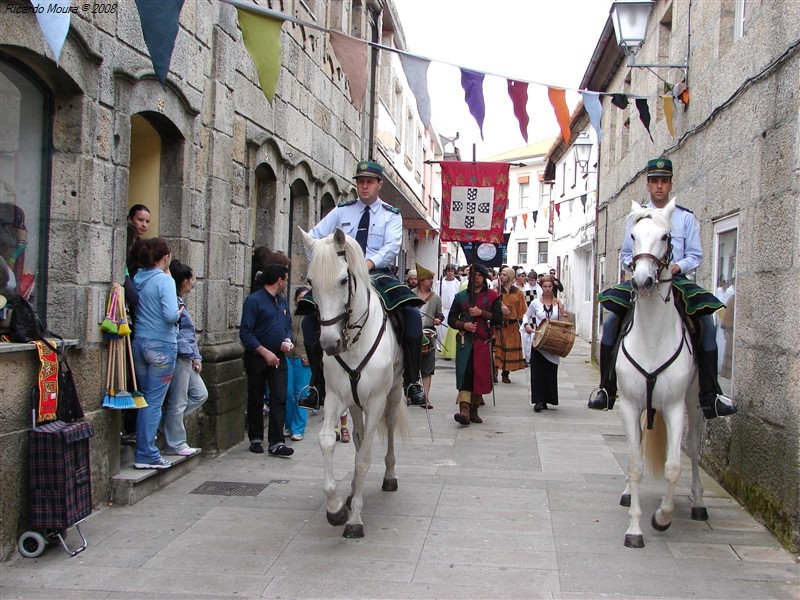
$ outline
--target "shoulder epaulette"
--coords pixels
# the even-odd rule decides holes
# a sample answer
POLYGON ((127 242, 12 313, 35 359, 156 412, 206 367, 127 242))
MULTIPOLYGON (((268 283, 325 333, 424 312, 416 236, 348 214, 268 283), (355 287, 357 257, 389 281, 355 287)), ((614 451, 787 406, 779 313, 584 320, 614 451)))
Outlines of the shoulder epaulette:
POLYGON ((397 208, 392 206, 385 203, 382 204, 382 207, 396 214, 400 214, 401 210, 397 208))
POLYGON ((678 208, 686 212, 693 214, 693 211, 685 207, 676 204, 676 208, 678 208))
POLYGON ((358 201, 354 199, 350 199, 352 200, 346 200, 341 202, 336 206, 340 207, 343 207, 355 204, 358 201))

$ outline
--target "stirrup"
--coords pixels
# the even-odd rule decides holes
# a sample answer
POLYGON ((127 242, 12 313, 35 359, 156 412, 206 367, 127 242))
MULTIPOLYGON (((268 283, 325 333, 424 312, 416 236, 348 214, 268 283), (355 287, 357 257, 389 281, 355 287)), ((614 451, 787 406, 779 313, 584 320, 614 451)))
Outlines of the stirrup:
POLYGON ((616 398, 612 399, 609 395, 606 389, 602 387, 598 387, 593 389, 590 393, 589 401, 587 407, 590 409, 599 410, 603 410, 607 411, 612 409, 614 405, 616 398), (605 395, 606 399, 604 405, 597 404, 593 405, 593 403, 595 400, 595 394, 601 392, 605 395))
POLYGON ((705 407, 701 405, 701 408, 706 419, 710 419, 718 417, 725 417, 730 416, 738 412, 738 408, 732 399, 721 394, 717 394, 711 406, 705 407))
POLYGON ((318 410, 320 405, 319 400, 319 393, 316 387, 308 385, 302 388, 300 392, 300 397, 297 402, 297 407, 308 410, 318 410), (306 391, 305 395, 302 394, 306 391))
POLYGON ((423 386, 418 382, 413 382, 406 387, 405 394, 411 406, 422 406, 426 404, 426 400, 423 386))

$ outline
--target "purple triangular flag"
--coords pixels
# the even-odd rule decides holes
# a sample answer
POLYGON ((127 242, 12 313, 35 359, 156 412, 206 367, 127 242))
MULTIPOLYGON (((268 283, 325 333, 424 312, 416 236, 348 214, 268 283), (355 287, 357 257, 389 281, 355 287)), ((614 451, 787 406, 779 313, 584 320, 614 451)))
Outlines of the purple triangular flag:
POLYGON ((465 94, 465 100, 468 106, 470 112, 475 119, 479 127, 482 141, 484 139, 482 130, 485 114, 485 104, 483 90, 484 73, 472 71, 461 68, 461 84, 465 94))
POLYGON ((144 39, 150 54, 156 76, 163 85, 166 81, 168 75, 172 54, 179 29, 179 16, 185 0, 136 0, 144 39))

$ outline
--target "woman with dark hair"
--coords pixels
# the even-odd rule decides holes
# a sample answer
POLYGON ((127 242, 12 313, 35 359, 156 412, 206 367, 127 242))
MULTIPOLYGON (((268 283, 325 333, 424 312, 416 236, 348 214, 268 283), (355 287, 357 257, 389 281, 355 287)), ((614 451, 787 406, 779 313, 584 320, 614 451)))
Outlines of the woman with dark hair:
POLYGON ((136 258, 140 268, 133 280, 134 286, 139 295, 139 304, 132 345, 135 371, 140 388, 148 405, 138 411, 134 468, 140 469, 166 469, 173 465, 163 458, 155 445, 156 434, 161 417, 162 405, 174 371, 177 354, 177 325, 183 308, 179 308, 175 282, 167 273, 170 262, 171 251, 166 239, 155 237, 147 240, 139 246, 136 258))
POLYGON ((184 296, 192 290, 195 280, 192 269, 187 265, 175 259, 170 264, 170 273, 175 282, 178 298, 178 306, 183 309, 180 316, 177 343, 178 353, 173 376, 166 395, 162 426, 166 446, 164 450, 165 454, 188 456, 199 453, 201 449, 190 447, 187 442, 187 435, 184 422, 185 417, 197 411, 208 398, 208 391, 200 375, 202 368, 202 357, 197 346, 195 327, 188 311, 185 306, 184 296))
MULTIPOLYGON (((560 360, 558 356, 532 347, 530 364, 531 372, 531 402, 536 413, 547 409, 547 404, 558 405, 558 398, 557 377, 560 360)), ((532 335, 535 328, 546 319, 558 320, 567 316, 562 302, 554 296, 554 278, 550 275, 544 275, 539 282, 543 292, 541 298, 533 301, 525 313, 525 331, 532 335)))
POLYGON ((133 283, 133 279, 139 267, 136 258, 139 248, 144 241, 142 237, 148 230, 150 222, 150 211, 144 204, 134 204, 129 211, 127 221, 127 240, 126 269, 124 282, 125 298, 130 314, 131 322, 135 321, 138 304, 138 294, 133 283))

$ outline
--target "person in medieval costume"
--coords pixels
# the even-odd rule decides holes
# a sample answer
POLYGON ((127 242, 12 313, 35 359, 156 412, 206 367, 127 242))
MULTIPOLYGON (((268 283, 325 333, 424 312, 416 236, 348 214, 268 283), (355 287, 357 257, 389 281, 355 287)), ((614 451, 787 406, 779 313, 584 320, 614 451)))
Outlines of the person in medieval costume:
POLYGON ((459 410, 453 417, 460 424, 481 423, 482 419, 478 414, 478 408, 481 404, 483 394, 491 392, 493 367, 491 345, 493 328, 499 326, 502 320, 502 313, 500 297, 495 291, 488 288, 487 279, 487 269, 482 265, 476 263, 470 271, 470 284, 466 290, 461 291, 456 295, 448 317, 448 325, 458 331, 456 338, 456 386, 458 390, 457 401, 459 410))
POLYGON ((511 383, 509 372, 520 370, 526 366, 521 343, 520 327, 522 323, 522 318, 527 309, 527 305, 524 292, 514 284, 515 274, 512 268, 508 267, 500 271, 500 283, 499 290, 501 299, 502 321, 496 332, 495 340, 494 371, 493 379, 496 383, 499 370, 502 374, 502 383, 511 383))
POLYGON ((442 301, 442 307, 444 318, 444 322, 437 329, 441 357, 447 359, 455 358, 456 351, 455 346, 456 331, 446 325, 449 312, 456 294, 460 291, 461 281, 455 277, 456 271, 456 267, 452 263, 445 266, 445 277, 441 279, 436 287, 438 294, 442 301))

